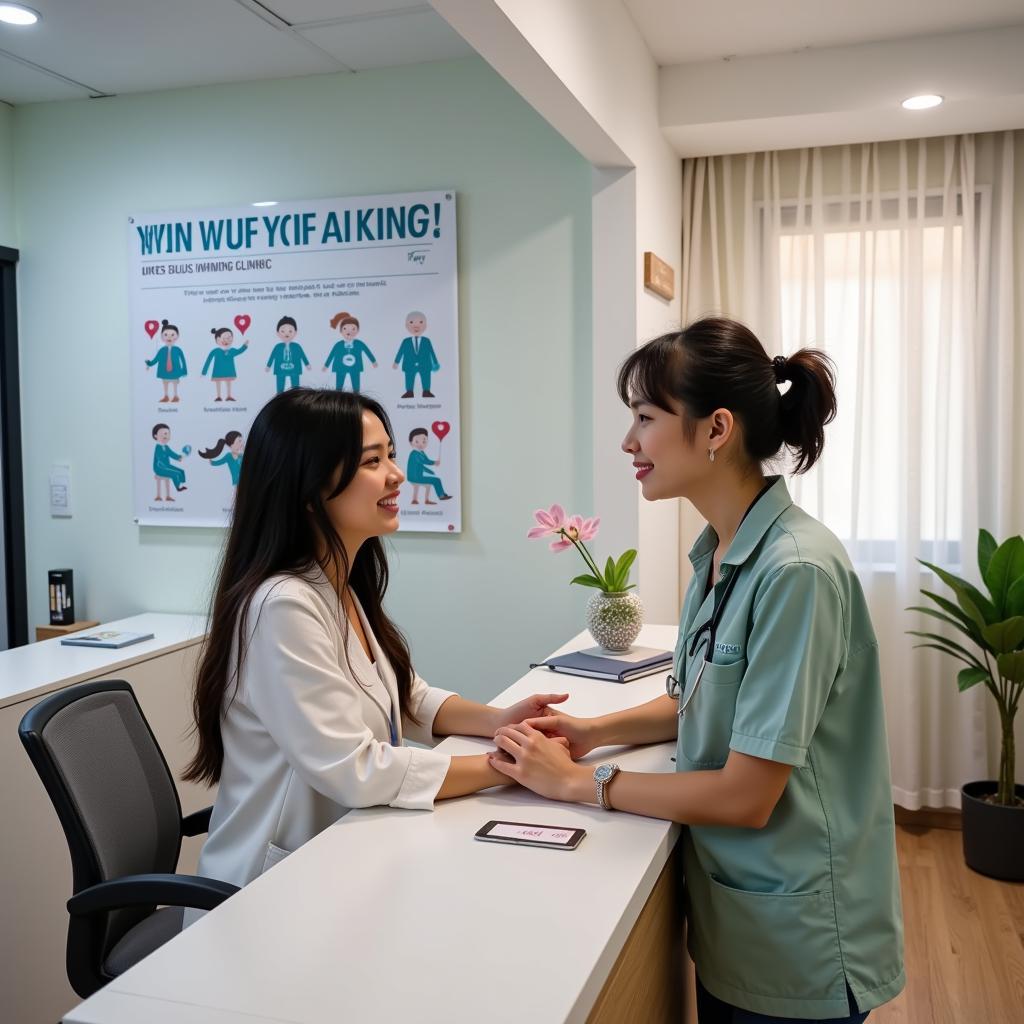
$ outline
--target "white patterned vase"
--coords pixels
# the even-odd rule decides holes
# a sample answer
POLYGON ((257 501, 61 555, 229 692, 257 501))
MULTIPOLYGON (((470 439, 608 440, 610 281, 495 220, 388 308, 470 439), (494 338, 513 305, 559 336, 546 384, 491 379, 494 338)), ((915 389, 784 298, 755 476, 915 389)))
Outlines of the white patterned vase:
POLYGON ((588 601, 586 612, 587 627, 598 645, 609 652, 621 653, 627 651, 640 633, 643 617, 643 606, 638 596, 631 591, 612 593, 597 590, 588 601))

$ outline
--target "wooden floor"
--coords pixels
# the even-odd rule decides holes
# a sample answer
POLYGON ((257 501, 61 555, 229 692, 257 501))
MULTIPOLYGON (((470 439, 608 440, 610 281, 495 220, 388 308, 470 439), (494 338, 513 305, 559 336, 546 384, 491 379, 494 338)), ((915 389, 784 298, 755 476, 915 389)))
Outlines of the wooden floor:
POLYGON ((1000 882, 975 874, 963 862, 960 831, 902 825, 896 827, 905 921, 907 987, 899 997, 870 1015, 868 1024, 1022 1024, 1024 1020, 1024 884, 1000 882))

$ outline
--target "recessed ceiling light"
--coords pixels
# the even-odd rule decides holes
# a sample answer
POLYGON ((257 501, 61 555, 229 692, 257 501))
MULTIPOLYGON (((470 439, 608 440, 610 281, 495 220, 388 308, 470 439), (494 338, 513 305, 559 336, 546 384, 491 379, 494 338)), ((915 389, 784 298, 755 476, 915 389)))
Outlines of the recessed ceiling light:
POLYGON ((911 97, 903 101, 901 105, 904 109, 913 110, 921 110, 935 107, 941 104, 944 99, 942 96, 934 94, 925 94, 911 97))
POLYGON ((255 207, 268 207, 278 205, 278 201, 261 201, 259 202, 254 202, 251 204, 255 207))
POLYGON ((0 22, 17 26, 26 26, 34 24, 39 21, 40 15, 30 8, 17 4, 0 4, 0 22))

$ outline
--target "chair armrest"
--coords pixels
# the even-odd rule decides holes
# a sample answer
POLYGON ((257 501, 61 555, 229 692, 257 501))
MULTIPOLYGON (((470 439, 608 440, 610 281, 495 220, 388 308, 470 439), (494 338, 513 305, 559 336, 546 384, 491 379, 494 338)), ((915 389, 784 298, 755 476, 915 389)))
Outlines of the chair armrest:
POLYGON ((99 883, 74 894, 67 902, 68 912, 74 916, 85 916, 129 907, 155 905, 188 907, 210 911, 238 891, 238 887, 220 880, 196 876, 172 874, 141 874, 123 877, 99 883))
POLYGON ((207 833, 209 829, 210 818, 212 813, 212 806, 210 806, 183 817, 181 823, 181 835, 190 837, 207 833))

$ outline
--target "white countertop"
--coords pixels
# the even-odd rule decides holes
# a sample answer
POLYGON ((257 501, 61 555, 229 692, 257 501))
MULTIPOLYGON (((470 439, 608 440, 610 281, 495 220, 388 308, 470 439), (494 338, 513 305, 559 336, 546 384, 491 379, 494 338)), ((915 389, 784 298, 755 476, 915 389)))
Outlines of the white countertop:
MULTIPOLYGON (((308 1024, 344 1021, 413 1022, 584 1022, 676 841, 679 827, 660 820, 549 801, 515 786, 439 803, 433 813, 381 808, 352 811, 214 911, 64 1017, 69 1024, 240 1024, 244 1021, 308 1024), (587 829, 587 836, 575 852, 475 842, 475 830, 492 818, 587 829)), ((665 672, 623 685, 535 670, 527 673, 493 702, 503 707, 533 692, 570 691, 566 712, 587 716, 629 707, 664 692, 665 672)), ((673 771, 671 743, 625 751, 608 747, 589 755, 587 762, 614 759, 630 771, 673 771)), ((676 640, 676 626, 646 626, 638 643, 670 649, 676 640)), ((489 741, 450 737, 440 748, 455 754, 493 749, 489 741)), ((583 633, 562 649, 571 650, 593 643, 583 633)))
POLYGON ((102 624, 94 629, 113 629, 140 633, 153 632, 153 639, 118 649, 95 649, 62 645, 59 638, 48 639, 0 652, 0 708, 36 697, 56 689, 103 674, 113 675, 117 670, 202 640, 206 629, 206 616, 193 614, 146 613, 102 624))

